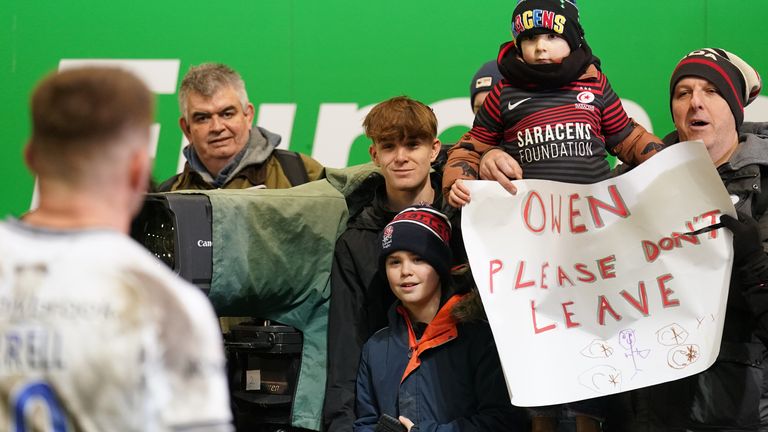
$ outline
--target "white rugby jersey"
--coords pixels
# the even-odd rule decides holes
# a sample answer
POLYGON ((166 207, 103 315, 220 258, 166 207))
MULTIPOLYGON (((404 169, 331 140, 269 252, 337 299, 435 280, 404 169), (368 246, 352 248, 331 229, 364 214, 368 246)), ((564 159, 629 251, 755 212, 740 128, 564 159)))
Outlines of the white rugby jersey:
POLYGON ((108 431, 231 430, 231 417, 221 336, 211 305, 199 290, 179 278, 126 235, 110 230, 42 230, 11 220, 0 224, 0 431, 108 431))

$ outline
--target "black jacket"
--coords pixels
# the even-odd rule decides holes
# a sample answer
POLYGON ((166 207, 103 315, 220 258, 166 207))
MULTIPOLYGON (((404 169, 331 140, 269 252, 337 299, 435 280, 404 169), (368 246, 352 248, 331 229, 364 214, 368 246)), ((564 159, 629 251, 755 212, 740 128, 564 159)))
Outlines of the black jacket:
MULTIPOLYGON (((609 430, 632 431, 673 431, 684 430, 751 431, 766 430, 768 422, 760 408, 762 396, 766 390, 766 334, 768 327, 768 288, 745 285, 745 273, 734 267, 730 285, 720 352, 715 363, 706 371, 689 377, 615 396, 614 401, 624 406, 612 412, 625 414, 609 420, 609 430)), ((768 184, 762 177, 768 174, 768 137, 749 133, 741 133, 739 146, 728 162, 718 167, 718 172, 738 211, 750 214, 758 221, 764 248, 768 245, 768 219, 765 209, 757 210, 760 195, 768 193, 762 186, 768 184)))
MULTIPOLYGON (((374 173, 348 200, 351 213, 360 202, 367 202, 357 214, 351 215, 347 229, 339 238, 336 244, 331 274, 331 293, 328 332, 328 378, 323 413, 325 430, 329 432, 351 431, 354 422, 355 384, 362 347, 369 337, 387 325, 387 311, 395 299, 384 278, 378 274, 379 234, 397 213, 388 210, 384 178, 374 173)), ((459 223, 452 220, 453 229, 452 248, 454 252, 454 261, 463 259, 464 254, 458 231, 459 223)), ((431 182, 436 194, 432 206, 444 211, 440 191, 441 176, 434 171, 431 175, 431 182)))

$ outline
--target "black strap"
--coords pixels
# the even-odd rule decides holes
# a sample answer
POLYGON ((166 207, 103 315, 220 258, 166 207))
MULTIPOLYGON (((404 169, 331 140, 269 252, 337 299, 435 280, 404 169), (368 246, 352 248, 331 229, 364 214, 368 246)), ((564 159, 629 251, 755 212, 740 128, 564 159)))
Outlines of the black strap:
POLYGON ((173 185, 177 180, 180 177, 181 173, 180 173, 173 176, 156 187, 155 190, 157 192, 170 192, 173 185))
POLYGON ((309 182, 309 178, 303 161, 299 153, 281 149, 275 149, 275 155, 291 185, 296 186, 309 182))

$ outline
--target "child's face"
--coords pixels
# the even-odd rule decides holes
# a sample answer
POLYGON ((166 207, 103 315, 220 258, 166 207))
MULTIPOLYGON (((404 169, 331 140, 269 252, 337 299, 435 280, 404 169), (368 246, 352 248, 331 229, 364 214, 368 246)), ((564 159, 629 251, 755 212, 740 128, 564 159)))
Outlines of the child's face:
POLYGON ((440 281, 439 276, 432 266, 418 255, 408 251, 395 251, 386 258, 385 267, 387 278, 391 289, 397 298, 408 308, 424 308, 432 302, 439 304, 440 294, 440 281))
POLYGON ((523 59, 528 64, 557 64, 562 63, 563 59, 568 56, 571 52, 570 48, 566 40, 554 33, 545 33, 526 36, 521 38, 520 47, 523 59))
POLYGON ((386 140, 378 141, 370 146, 370 154, 374 163, 379 166, 386 182, 388 190, 405 191, 419 190, 428 181, 431 164, 437 156, 440 149, 440 141, 435 139, 406 138, 402 140, 386 140))

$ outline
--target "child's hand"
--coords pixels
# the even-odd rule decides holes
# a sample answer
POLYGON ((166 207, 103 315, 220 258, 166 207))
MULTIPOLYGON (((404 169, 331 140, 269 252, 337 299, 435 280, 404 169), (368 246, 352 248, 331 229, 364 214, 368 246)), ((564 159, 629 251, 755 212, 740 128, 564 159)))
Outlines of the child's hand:
POLYGON ((464 185, 462 180, 458 179, 452 185, 447 198, 448 204, 456 208, 462 207, 470 202, 470 192, 468 188, 464 185))
POLYGON ((399 420, 407 429, 409 432, 414 425, 414 424, 411 420, 403 416, 399 416, 399 420))
POLYGON ((480 165, 480 179, 487 180, 495 180, 499 183, 509 192, 514 195, 518 191, 510 179, 522 179, 523 175, 522 168, 514 158, 504 151, 499 149, 489 151, 482 157, 480 165))

